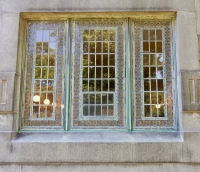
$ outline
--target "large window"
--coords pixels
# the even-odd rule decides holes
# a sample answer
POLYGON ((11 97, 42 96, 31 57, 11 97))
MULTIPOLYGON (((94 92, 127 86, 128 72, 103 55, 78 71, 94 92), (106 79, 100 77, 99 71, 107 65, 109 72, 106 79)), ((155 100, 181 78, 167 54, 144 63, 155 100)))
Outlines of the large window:
POLYGON ((175 129, 177 120, 174 108, 172 75, 174 68, 174 64, 172 59, 171 32, 171 20, 156 20, 150 21, 144 20, 122 19, 70 19, 72 20, 56 22, 52 21, 28 21, 26 58, 22 72, 24 81, 22 92, 26 91, 22 96, 25 106, 22 106, 22 111, 21 126, 22 130, 47 130, 51 129, 56 130, 85 130, 89 129, 108 130, 162 129, 175 129))

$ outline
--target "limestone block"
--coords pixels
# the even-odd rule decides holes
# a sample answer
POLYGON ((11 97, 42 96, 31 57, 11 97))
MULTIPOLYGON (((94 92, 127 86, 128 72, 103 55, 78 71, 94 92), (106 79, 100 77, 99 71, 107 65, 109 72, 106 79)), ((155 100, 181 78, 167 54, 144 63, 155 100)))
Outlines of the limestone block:
POLYGON ((177 15, 177 37, 176 39, 177 49, 179 52, 178 57, 179 55, 180 61, 180 69, 183 70, 198 70, 199 68, 198 48, 198 41, 196 29, 196 14, 193 12, 178 12, 177 15))
POLYGON ((13 114, 0 114, 0 131, 12 131, 13 121, 13 114))
POLYGON ((77 0, 56 0, 58 1, 52 0, 44 0, 42 1, 38 0, 32 1, 34 0, 20 0, 20 2, 19 2, 15 0, 7 0, 2 2, 2 10, 5 12, 22 12, 20 11, 26 12, 30 11, 35 12, 39 11, 48 12, 53 11, 51 12, 56 12, 79 11, 95 11, 93 12, 100 11, 195 11, 195 0, 167 0, 169 1, 161 0, 156 0, 152 1, 146 0, 123 0, 125 1, 117 0, 109 0, 105 1, 93 0, 87 0, 83 1, 77 0))
POLYGON ((0 165, 0 172, 20 172, 21 171, 20 168, 21 168, 20 165, 14 164, 7 164, 5 165, 0 165))
POLYGON ((0 73, 0 112, 3 111, 9 111, 9 112, 13 110, 13 99, 14 87, 14 83, 15 73, 1 72, 0 73))
POLYGON ((7 72, 11 72, 9 71, 15 72, 16 70, 17 51, 18 43, 18 37, 19 19, 19 14, 11 13, 13 14, 3 13, 1 19, 1 28, 0 51, 0 62, 1 60, 0 67, 0 71, 7 72))
POLYGON ((183 71, 181 72, 182 76, 182 107, 184 111, 191 111, 200 110, 200 71, 183 71))
POLYGON ((67 171, 74 172, 100 172, 104 171, 109 172, 136 172, 134 171, 141 172, 146 172, 144 171, 151 172, 160 172, 158 171, 167 172, 171 171, 170 172, 174 171, 179 172, 199 172, 200 165, 198 164, 193 164, 173 163, 111 163, 104 163, 92 164, 94 163, 86 164, 78 164, 74 163, 76 164, 51 164, 47 166, 48 165, 25 165, 27 164, 21 166, 22 171, 21 172, 33 171, 46 172, 55 172, 53 171, 59 172, 63 172, 67 171))
POLYGON ((183 131, 186 132, 200 132, 200 113, 198 112, 192 112, 190 113, 183 113, 182 117, 183 125, 183 131))

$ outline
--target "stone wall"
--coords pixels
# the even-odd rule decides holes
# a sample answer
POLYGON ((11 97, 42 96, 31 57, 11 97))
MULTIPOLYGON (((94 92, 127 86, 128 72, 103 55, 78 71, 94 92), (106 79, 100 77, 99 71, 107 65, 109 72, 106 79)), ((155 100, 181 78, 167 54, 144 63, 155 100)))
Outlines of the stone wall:
MULTIPOLYGON (((47 172, 54 171, 111 171, 164 171, 194 172, 200 170, 200 128, 199 89, 198 82, 200 78, 199 73, 199 63, 198 36, 200 33, 200 0, 122 0, 109 0, 105 1, 95 0, 24 0, 0 0, 0 172, 12 172, 43 171, 47 172), (19 126, 18 122, 19 116, 20 92, 21 60, 23 60, 23 24, 24 20, 34 18, 28 13, 43 12, 50 13, 53 17, 54 12, 60 12, 73 16, 73 12, 79 12, 83 13, 90 12, 96 13, 107 12, 117 13, 122 12, 123 14, 134 13, 139 16, 141 11, 143 15, 151 15, 156 12, 158 15, 163 15, 167 12, 175 12, 175 55, 177 62, 178 93, 179 121, 179 131, 173 132, 157 132, 152 133, 146 132, 118 132, 112 133, 106 132, 78 133, 38 133, 34 132, 26 133, 18 133, 19 126), (190 88, 189 84, 189 80, 193 80, 197 84, 190 88), (193 100, 191 96, 195 97, 193 100)), ((40 15, 40 19, 45 19, 45 16, 40 15)))

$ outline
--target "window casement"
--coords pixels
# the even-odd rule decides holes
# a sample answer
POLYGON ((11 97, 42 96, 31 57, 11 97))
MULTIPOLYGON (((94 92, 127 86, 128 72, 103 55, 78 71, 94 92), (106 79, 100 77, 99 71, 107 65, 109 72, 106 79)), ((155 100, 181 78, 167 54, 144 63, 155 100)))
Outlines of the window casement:
POLYGON ((177 122, 175 108, 176 97, 173 85, 175 84, 174 75, 175 61, 172 57, 172 24, 171 20, 163 20, 159 19, 155 20, 115 19, 70 19, 67 21, 28 21, 26 54, 26 58, 22 72, 24 81, 23 85, 22 96, 25 106, 22 106, 21 130, 85 130, 89 129, 100 130, 113 130, 162 129, 177 129, 177 122))

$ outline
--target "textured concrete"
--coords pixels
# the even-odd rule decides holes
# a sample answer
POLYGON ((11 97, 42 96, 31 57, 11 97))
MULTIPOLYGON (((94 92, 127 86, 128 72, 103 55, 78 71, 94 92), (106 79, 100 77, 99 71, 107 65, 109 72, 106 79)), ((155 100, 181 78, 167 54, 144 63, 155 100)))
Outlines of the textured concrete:
POLYGON ((177 22, 178 28, 177 33, 179 41, 178 40, 179 45, 180 65, 180 69, 183 70, 199 70, 198 48, 198 40, 196 30, 196 14, 193 12, 178 12, 177 15, 177 22))
POLYGON ((39 11, 43 11, 47 12, 50 11, 55 12, 60 11, 58 12, 77 11, 95 11, 93 12, 102 11, 180 11, 195 11, 195 0, 156 0, 152 1, 146 0, 127 0, 123 1, 119 0, 112 0, 102 1, 104 2, 97 0, 86 0, 82 1, 78 0, 56 0, 58 1, 52 0, 45 1, 35 0, 36 1, 28 0, 22 0, 18 1, 12 0, 7 0, 2 2, 2 10, 5 12, 13 12, 17 13, 22 11, 25 12, 30 11, 34 12, 39 11))
POLYGON ((1 29, 1 34, 0 45, 1 49, 0 54, 1 59, 0 68, 0 72, 15 72, 16 70, 17 51, 18 43, 18 37, 19 19, 19 14, 7 13, 3 13, 2 15, 1 22, 2 20, 1 29))
POLYGON ((13 114, 0 114, 0 131, 12 131, 13 121, 13 114))

